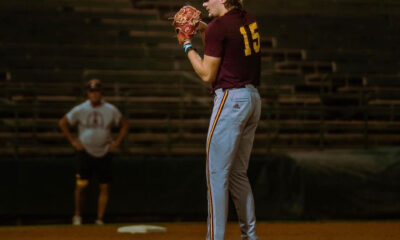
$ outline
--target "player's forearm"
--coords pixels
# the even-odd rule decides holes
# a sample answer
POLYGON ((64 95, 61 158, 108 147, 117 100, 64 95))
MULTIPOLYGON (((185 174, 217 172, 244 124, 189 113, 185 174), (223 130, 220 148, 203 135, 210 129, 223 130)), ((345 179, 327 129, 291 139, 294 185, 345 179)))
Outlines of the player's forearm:
MULTIPOLYGON (((200 57, 198 53, 194 50, 189 50, 188 53, 188 57, 195 71, 204 82, 208 83, 212 83, 216 80, 219 69, 221 59, 220 57, 216 57, 210 56, 205 54, 203 59, 200 57)), ((184 50, 187 50, 186 45, 184 45, 184 50)))
POLYGON ((213 79, 212 79, 210 74, 209 69, 207 69, 202 58, 200 56, 195 50, 190 50, 188 53, 188 57, 190 62, 193 67, 193 68, 196 73, 204 82, 209 83, 211 83, 215 80, 213 79))
POLYGON ((114 140, 119 144, 120 144, 124 138, 125 138, 128 133, 129 129, 129 125, 128 121, 124 118, 121 118, 121 127, 118 135, 116 139, 114 140))
POLYGON ((128 132, 128 131, 121 128, 121 129, 116 139, 115 140, 119 145, 126 136, 128 132))
POLYGON ((63 118, 59 120, 59 126, 61 130, 64 135, 68 140, 71 144, 75 139, 75 138, 72 134, 69 129, 69 125, 67 120, 64 116, 63 118))

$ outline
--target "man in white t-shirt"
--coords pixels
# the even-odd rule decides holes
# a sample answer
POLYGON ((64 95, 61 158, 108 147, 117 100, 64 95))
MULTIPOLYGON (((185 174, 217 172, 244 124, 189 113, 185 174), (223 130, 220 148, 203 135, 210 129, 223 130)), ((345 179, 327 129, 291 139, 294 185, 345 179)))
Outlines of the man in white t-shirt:
POLYGON ((73 147, 77 150, 78 160, 78 170, 76 176, 76 185, 74 193, 75 213, 72 221, 74 225, 82 225, 81 210, 83 199, 83 191, 87 186, 92 175, 95 174, 99 181, 99 192, 96 224, 103 225, 103 218, 108 200, 108 189, 111 178, 111 167, 112 153, 116 151, 122 140, 128 132, 129 125, 127 121, 122 115, 120 111, 113 105, 104 101, 102 94, 102 85, 99 79, 90 79, 87 84, 87 94, 88 100, 76 106, 63 117, 59 122, 59 126, 66 137, 73 147), (111 129, 114 125, 120 127, 119 133, 116 139, 112 139, 111 129), (71 132, 69 127, 78 123, 78 138, 74 137, 71 132))

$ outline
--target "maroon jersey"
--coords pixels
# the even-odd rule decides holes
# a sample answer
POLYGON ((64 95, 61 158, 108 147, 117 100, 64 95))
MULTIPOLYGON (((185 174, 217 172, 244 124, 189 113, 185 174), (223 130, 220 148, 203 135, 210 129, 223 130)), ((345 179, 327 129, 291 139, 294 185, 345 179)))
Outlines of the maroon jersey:
POLYGON ((213 84, 213 89, 224 88, 234 88, 241 87, 247 84, 252 84, 258 87, 260 79, 261 61, 260 36, 258 30, 258 26, 256 21, 250 14, 243 10, 233 9, 224 15, 214 19, 208 24, 205 37, 205 49, 204 54, 209 56, 221 58, 221 64, 215 81, 213 84))

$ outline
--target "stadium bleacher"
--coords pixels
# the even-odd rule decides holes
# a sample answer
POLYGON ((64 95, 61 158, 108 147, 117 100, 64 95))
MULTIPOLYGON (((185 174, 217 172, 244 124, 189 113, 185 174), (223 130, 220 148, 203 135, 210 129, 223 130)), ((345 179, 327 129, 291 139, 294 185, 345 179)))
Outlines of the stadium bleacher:
MULTIPOLYGON (((173 28, 167 18, 186 1, 74 0, 42 0, 32 2, 1 4, 0 26, 3 30, 0 34, 0 143, 5 147, 0 149, 0 153, 6 155, 59 155, 72 154, 73 150, 61 134, 57 124, 58 119, 76 104, 84 100, 84 82, 95 76, 104 81, 106 99, 118 106, 129 120, 132 127, 129 135, 121 148, 122 154, 203 154, 207 128, 212 102, 208 87, 197 78, 181 49, 176 43, 173 28)), ((260 16, 263 51, 262 80, 259 88, 263 101, 263 114, 256 137, 254 152, 262 154, 275 150, 330 148, 362 148, 374 146, 390 146, 399 144, 400 92, 399 58, 400 50, 395 40, 400 36, 397 15, 350 16, 278 15, 260 16)), ((200 7, 201 3, 195 1, 194 6, 200 7)))

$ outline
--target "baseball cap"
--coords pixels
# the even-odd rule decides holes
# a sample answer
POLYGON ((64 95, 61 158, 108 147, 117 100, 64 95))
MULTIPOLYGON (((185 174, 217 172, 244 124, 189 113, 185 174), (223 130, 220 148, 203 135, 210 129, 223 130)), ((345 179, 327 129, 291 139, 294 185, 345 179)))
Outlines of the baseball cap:
POLYGON ((102 88, 102 84, 100 80, 98 79, 92 79, 88 81, 86 86, 87 88, 87 90, 95 91, 97 90, 101 90, 102 88))

